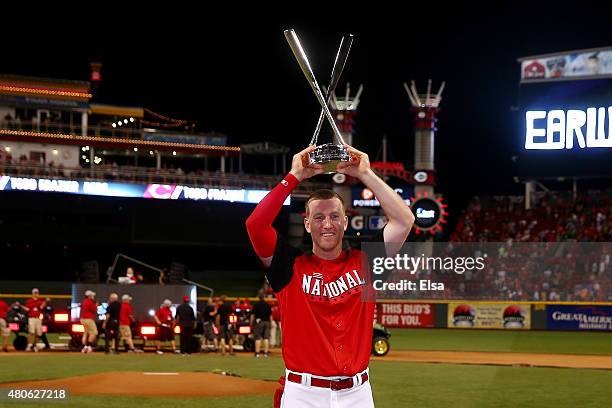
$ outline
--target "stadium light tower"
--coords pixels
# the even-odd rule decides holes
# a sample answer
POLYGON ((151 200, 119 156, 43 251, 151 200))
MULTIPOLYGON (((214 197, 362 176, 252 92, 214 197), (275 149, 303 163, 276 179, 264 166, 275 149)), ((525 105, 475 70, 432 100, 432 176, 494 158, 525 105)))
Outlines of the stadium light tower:
POLYGON ((414 184, 414 195, 411 199, 411 206, 415 216, 415 231, 417 235, 422 232, 434 235, 443 231, 442 225, 446 223, 447 210, 441 195, 434 193, 434 185, 435 165, 434 161, 436 124, 437 120, 436 116, 439 111, 441 96, 445 86, 443 81, 436 94, 431 93, 432 80, 428 79, 426 94, 418 94, 414 80, 410 85, 403 83, 411 102, 415 120, 415 148, 413 180, 414 184))
POLYGON ((363 92, 363 85, 360 85, 355 95, 351 97, 350 92, 350 83, 347 83, 345 95, 339 99, 335 92, 332 93, 331 102, 330 104, 339 129, 343 138, 349 145, 353 146, 353 132, 354 118, 357 113, 357 109, 359 105, 361 93, 363 92))
MULTIPOLYGON (((362 83, 355 94, 351 97, 351 92, 350 83, 347 83, 345 92, 343 96, 338 96, 335 91, 331 93, 330 107, 338 128, 345 142, 353 147, 354 120, 360 102, 360 98, 363 91, 362 83)), ((340 195, 346 203, 352 201, 350 185, 346 183, 346 177, 342 174, 336 174, 334 177, 334 191, 340 195)))
MULTIPOLYGON (((415 145, 414 168, 414 174, 424 173, 431 176, 426 178, 433 180, 432 174, 435 170, 434 160, 436 123, 437 121, 436 115, 439 110, 439 105, 441 101, 441 96, 445 86, 445 82, 442 83, 436 94, 431 93, 432 80, 429 78, 426 94, 419 94, 416 89, 415 82, 411 81, 410 87, 407 83, 404 83, 404 87, 410 99, 415 119, 415 145)), ((419 183, 415 185, 415 194, 433 194, 433 183, 419 183)))

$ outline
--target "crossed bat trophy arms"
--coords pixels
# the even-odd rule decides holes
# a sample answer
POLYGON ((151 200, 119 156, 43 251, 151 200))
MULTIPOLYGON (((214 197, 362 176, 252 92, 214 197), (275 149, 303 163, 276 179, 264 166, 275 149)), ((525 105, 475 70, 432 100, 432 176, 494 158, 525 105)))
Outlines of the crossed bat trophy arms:
POLYGON ((346 170, 350 167, 359 166, 362 158, 365 154, 346 144, 336 124, 328 105, 336 88, 347 61, 354 36, 350 34, 343 35, 335 59, 329 84, 324 93, 317 81, 306 54, 296 33, 292 28, 283 32, 300 67, 321 107, 321 110, 309 147, 297 154, 302 156, 302 164, 304 168, 309 167, 315 170, 315 174, 326 172, 338 172, 350 174, 346 170), (327 118, 337 142, 320 146, 316 146, 324 119, 327 118), (332 168, 317 163, 313 158, 313 153, 319 148, 332 149, 327 153, 334 157, 332 168))

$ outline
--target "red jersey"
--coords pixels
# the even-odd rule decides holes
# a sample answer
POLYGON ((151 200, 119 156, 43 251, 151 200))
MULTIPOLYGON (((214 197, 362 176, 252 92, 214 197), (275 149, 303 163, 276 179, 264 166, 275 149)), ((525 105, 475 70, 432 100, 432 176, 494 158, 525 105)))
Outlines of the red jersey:
POLYGON ((244 302, 240 304, 240 306, 242 310, 253 310, 253 306, 248 300, 244 302))
POLYGON ((279 234, 277 241, 274 256, 270 267, 266 272, 268 280, 277 294, 280 310, 282 329, 282 348, 285 365, 289 370, 323 376, 352 376, 368 367, 372 345, 372 337, 375 303, 363 301, 362 294, 366 287, 366 274, 361 271, 361 258, 362 252, 354 249, 343 251, 339 257, 333 260, 324 260, 312 254, 305 254, 289 245, 279 234))
POLYGON ((273 320, 278 321, 280 321, 280 309, 278 305, 276 305, 271 308, 272 310, 272 316, 273 320))
POLYGON ((81 306, 81 310, 80 317, 82 319, 93 319, 95 320, 97 316, 97 306, 95 302, 89 298, 85 298, 81 306))
POLYGON ((170 308, 165 307, 161 307, 157 310, 156 315, 158 319, 159 319, 162 324, 171 324, 172 322, 172 313, 170 309, 170 308))
POLYGON ((25 307, 29 308, 28 315, 28 317, 33 318, 40 318, 40 315, 42 311, 42 304, 46 302, 44 300, 40 298, 34 299, 35 298, 31 298, 26 301, 25 307))
POLYGON ((119 324, 127 326, 131 325, 132 321, 131 322, 130 316, 133 315, 133 308, 131 304, 127 303, 122 303, 120 313, 120 320, 119 324))
POLYGON ((2 300, 0 300, 0 318, 5 319, 7 319, 6 318, 9 308, 8 304, 2 300))

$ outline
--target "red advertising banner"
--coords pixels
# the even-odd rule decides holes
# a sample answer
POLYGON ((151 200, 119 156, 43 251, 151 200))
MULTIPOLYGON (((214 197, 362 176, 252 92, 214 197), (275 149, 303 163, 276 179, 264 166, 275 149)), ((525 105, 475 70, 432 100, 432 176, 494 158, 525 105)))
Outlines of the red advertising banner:
POLYGON ((377 303, 375 317, 375 321, 387 327, 392 328, 425 327, 434 327, 434 305, 423 303, 377 303))

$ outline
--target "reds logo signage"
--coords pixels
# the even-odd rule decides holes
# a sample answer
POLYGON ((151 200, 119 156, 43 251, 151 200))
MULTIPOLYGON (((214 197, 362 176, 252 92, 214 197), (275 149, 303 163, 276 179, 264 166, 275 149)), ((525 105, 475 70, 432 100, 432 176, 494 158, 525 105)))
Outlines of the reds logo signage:
POLYGON ((590 148, 612 148, 612 106, 609 107, 590 107, 585 110, 557 110, 545 111, 535 110, 526 112, 525 149, 530 150, 549 150, 572 149, 576 147, 581 149, 590 148))
POLYGON ((544 65, 537 61, 533 61, 524 65, 523 72, 523 78, 529 79, 542 78, 546 77, 546 69, 544 65))
POLYGON ((351 271, 347 272, 334 281, 324 283, 323 276, 321 273, 314 273, 311 275, 304 274, 302 278, 302 288, 305 294, 323 298, 334 299, 340 297, 346 292, 355 289, 359 290, 365 283, 365 279, 360 278, 358 270, 354 269, 351 271))

